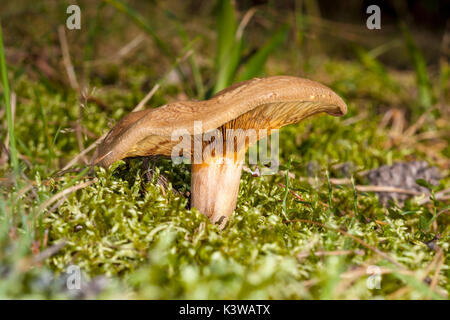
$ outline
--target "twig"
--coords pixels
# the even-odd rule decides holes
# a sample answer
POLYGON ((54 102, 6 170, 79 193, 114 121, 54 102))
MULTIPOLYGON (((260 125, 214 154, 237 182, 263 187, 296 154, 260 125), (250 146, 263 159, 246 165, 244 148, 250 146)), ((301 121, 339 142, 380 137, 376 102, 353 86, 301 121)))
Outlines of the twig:
MULTIPOLYGON (((17 197, 19 198, 30 191, 36 184, 36 181, 32 180, 34 181, 29 181, 27 185, 21 188, 17 193, 17 197)), ((55 178, 47 179, 42 181, 41 184, 47 185, 48 186, 51 180, 52 181, 58 181, 64 178, 60 177, 57 177, 55 178)), ((72 176, 68 178, 73 178, 76 176, 72 176)))
POLYGON ((343 126, 347 126, 358 122, 364 119, 368 116, 368 114, 367 112, 363 112, 353 117, 347 119, 343 121, 342 121, 341 125, 343 126))
MULTIPOLYGON (((355 185, 355 190, 362 192, 388 192, 408 194, 419 196, 420 195, 424 195, 425 193, 412 190, 408 189, 399 188, 390 186, 376 185, 355 185)), ((351 184, 351 179, 345 178, 330 178, 330 182, 334 185, 344 185, 351 184)), ((311 178, 301 177, 300 176, 300 180, 308 180, 311 178)))
POLYGON ((159 84, 155 84, 151 90, 139 103, 132 111, 133 112, 139 111, 143 109, 143 108, 146 104, 149 101, 159 88, 160 86, 159 84))
POLYGON ((105 137, 107 133, 105 133, 92 144, 88 147, 82 151, 65 166, 59 173, 63 172, 67 170, 71 167, 76 163, 77 163, 79 159, 83 157, 84 155, 88 153, 98 145, 105 137))
MULTIPOLYGON (((15 119, 16 103, 16 96, 14 92, 11 92, 10 98, 11 110, 12 123, 14 123, 15 119)), ((9 138, 9 131, 7 131, 7 132, 4 145, 5 145, 8 158, 10 155, 9 149, 8 148, 10 136, 9 138)))
POLYGON ((108 111, 112 110, 112 108, 99 98, 96 97, 92 95, 88 95, 87 98, 87 102, 92 102, 96 104, 97 106, 106 111, 108 111))
MULTIPOLYGON (((366 185, 356 185, 355 188, 357 191, 364 192, 386 192, 407 194, 415 196, 420 196, 427 195, 427 193, 416 191, 409 189, 399 188, 390 186, 366 185)), ((347 178, 337 179, 339 178, 330 178, 330 182, 334 185, 344 185, 351 184, 351 180, 347 178)), ((446 189, 439 192, 435 194, 436 199, 442 201, 450 199, 450 195, 448 195, 450 189, 446 189)), ((431 201, 429 198, 425 198, 418 201, 418 205, 422 205, 431 201)), ((301 177, 300 176, 300 180, 308 180, 311 178, 301 177)))
MULTIPOLYGON (((80 103, 78 107, 78 115, 75 126, 75 131, 79 149, 80 151, 84 150, 83 136, 81 128, 82 126, 83 104, 80 103)), ((88 94, 84 89, 82 93, 81 91, 81 96, 84 100, 85 105, 87 105, 87 96, 88 94)), ((85 157, 82 157, 82 161, 87 162, 86 161, 85 157)))
MULTIPOLYGON (((85 127, 81 125, 80 128, 82 134, 92 139, 97 139, 99 136, 93 132, 89 130, 85 127)), ((69 123, 74 131, 75 131, 75 127, 77 126, 77 122, 75 121, 69 121, 69 123)))
POLYGON ((391 300, 396 299, 403 296, 411 290, 411 287, 407 285, 403 287, 402 287, 399 289, 388 295, 388 300, 391 300))
POLYGON ((45 209, 54 202, 63 197, 78 190, 86 187, 92 184, 96 181, 96 179, 92 179, 94 180, 87 181, 71 187, 61 191, 53 196, 49 199, 47 200, 38 207, 38 211, 41 211, 45 209))
POLYGON ((117 58, 119 59, 124 57, 141 43, 145 38, 144 34, 139 34, 138 36, 134 38, 134 39, 119 50, 117 54, 117 58))
POLYGON ((438 259, 437 265, 432 281, 430 285, 431 290, 434 291, 435 288, 438 282, 439 274, 443 265, 444 259, 444 257, 442 249, 439 248, 439 253, 438 251, 439 257, 439 261, 438 259))
POLYGON ((63 203, 67 200, 67 196, 65 196, 63 197, 56 202, 56 204, 55 204, 51 207, 50 208, 47 212, 46 215, 47 216, 53 212, 63 204, 61 203, 63 203))
POLYGON ((404 131, 404 136, 409 137, 414 135, 417 131, 425 122, 430 113, 430 112, 434 109, 430 108, 425 113, 421 115, 417 121, 404 131))
POLYGON ((95 66, 112 61, 118 62, 124 58, 131 52, 140 45, 145 38, 144 34, 140 34, 120 49, 114 56, 103 59, 88 61, 86 63, 92 66, 95 66))
MULTIPOLYGON (((450 198, 450 188, 448 188, 435 193, 435 199, 440 201, 449 200, 450 198)), ((432 201, 432 200, 430 197, 419 200, 417 204, 422 205, 432 201)), ((438 213, 438 215, 439 215, 447 210, 443 210, 442 212, 438 213)))
MULTIPOLYGON (((99 144, 100 144, 105 137, 106 137, 107 133, 105 133, 93 143, 88 147, 82 151, 67 164, 65 165, 61 171, 65 171, 71 167, 78 162, 78 160, 95 148, 99 144)), ((132 112, 140 111, 151 98, 159 88, 161 86, 157 83, 152 89, 139 103, 133 110, 132 112)))
POLYGON ((71 61, 68 44, 64 26, 60 25, 58 28, 58 34, 63 57, 63 63, 65 67, 69 81, 70 84, 72 88, 73 89, 78 92, 80 88, 76 76, 73 65, 71 61))
MULTIPOLYGON (((302 197, 295 192, 289 188, 289 192, 295 197, 301 201, 305 201, 302 197)), ((278 183, 279 186, 283 188, 287 188, 286 187, 284 184, 280 183, 278 183)))
MULTIPOLYGON (((313 252, 314 255, 319 257, 320 256, 331 256, 348 255, 352 254, 359 255, 363 255, 365 254, 364 250, 336 250, 334 251, 317 251, 313 252)), ((302 259, 309 256, 311 252, 303 252, 296 255, 297 259, 302 259)))
POLYGON ((35 181, 31 181, 29 184, 22 188, 18 191, 17 196, 19 198, 23 195, 27 193, 33 188, 36 183, 35 181))
MULTIPOLYGON (((438 246, 438 251, 435 256, 431 262, 426 268, 421 279, 422 282, 424 282, 430 272, 433 268, 437 261, 440 261, 442 257, 442 250, 438 246)), ((411 287, 407 285, 407 286, 401 288, 397 290, 389 295, 389 299, 394 299, 402 296, 412 289, 411 288, 411 287)), ((433 292, 434 290, 435 292, 434 287, 429 286, 433 292)))
POLYGON ((363 185, 358 185, 354 187, 359 191, 362 192, 387 192, 400 193, 414 195, 418 196, 419 195, 423 195, 424 193, 408 189, 404 189, 390 186, 386 186, 368 185, 367 186, 363 185))
MULTIPOLYGON (((106 137, 108 133, 105 133, 92 144, 87 148, 82 151, 65 166, 58 172, 59 174, 65 171, 78 162, 78 160, 93 149, 102 142, 102 140, 106 137)), ((165 80, 170 71, 169 70, 162 78, 152 89, 131 112, 141 111, 145 105, 159 88, 160 86, 165 80)), ((189 50, 185 53, 178 59, 175 62, 172 69, 176 68, 176 67, 190 56, 193 52, 193 50, 189 50)), ((108 155, 104 155, 105 158, 108 155)))
POLYGON ((405 269, 405 267, 392 258, 387 254, 383 252, 377 248, 367 243, 361 239, 343 230, 334 228, 326 225, 319 222, 314 221, 305 219, 294 219, 290 220, 283 221, 286 222, 301 222, 315 225, 331 230, 338 232, 348 237, 349 237, 359 243, 363 246, 367 248, 384 258, 398 267, 405 269))
POLYGON ((240 40, 241 39, 245 28, 253 16, 256 11, 256 8, 252 8, 248 10, 242 19, 237 29, 235 37, 236 40, 240 40))
POLYGON ((21 272, 24 272, 28 270, 35 265, 39 264, 46 259, 52 256, 61 250, 66 244, 66 240, 62 239, 61 241, 39 253, 36 256, 32 257, 26 257, 19 260, 17 267, 21 272))
POLYGON ((66 244, 67 243, 65 239, 62 239, 62 240, 48 248, 42 251, 33 258, 32 263, 33 264, 35 264, 41 262, 50 257, 54 255, 62 249, 66 244))
POLYGON ((437 254, 436 252, 435 256, 431 262, 426 268, 423 275, 422 280, 423 282, 427 277, 429 273, 430 273, 437 261, 439 261, 442 251, 439 250, 440 248, 441 247, 437 247, 439 248, 437 254))

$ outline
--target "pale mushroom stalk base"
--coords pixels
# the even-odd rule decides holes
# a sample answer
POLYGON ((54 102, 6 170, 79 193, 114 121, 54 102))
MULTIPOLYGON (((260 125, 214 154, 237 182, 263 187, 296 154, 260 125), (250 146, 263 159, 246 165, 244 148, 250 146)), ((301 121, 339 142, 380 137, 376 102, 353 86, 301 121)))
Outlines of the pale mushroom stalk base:
POLYGON ((196 164, 192 164, 191 173, 191 207, 194 207, 207 216, 212 223, 217 223, 222 230, 236 207, 237 198, 239 189, 239 185, 244 159, 245 152, 236 159, 226 157, 215 157, 210 159, 209 163, 196 164))

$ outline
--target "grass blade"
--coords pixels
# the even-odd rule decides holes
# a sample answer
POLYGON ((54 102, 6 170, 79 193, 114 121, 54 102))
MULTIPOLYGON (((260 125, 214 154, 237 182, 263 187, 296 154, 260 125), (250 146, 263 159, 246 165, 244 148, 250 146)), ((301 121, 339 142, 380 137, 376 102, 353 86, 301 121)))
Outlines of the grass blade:
POLYGON ((225 61, 234 46, 235 42, 235 37, 237 26, 233 7, 230 0, 219 0, 217 7, 218 12, 217 23, 217 42, 216 65, 217 70, 225 61))
POLYGON ((287 221, 288 219, 287 212, 288 214, 287 205, 287 199, 289 192, 290 188, 290 184, 289 171, 291 167, 292 159, 293 158, 290 158, 286 169, 285 178, 285 188, 282 201, 282 212, 284 216, 284 217, 287 221))
MULTIPOLYGON (((197 97, 201 99, 205 98, 205 89, 203 84, 203 80, 197 63, 195 57, 195 51, 189 56, 188 60, 190 67, 191 67, 195 85, 196 87, 197 97)), ((184 46, 189 46, 189 38, 186 30, 180 22, 178 18, 170 11, 166 11, 166 16, 173 21, 178 32, 183 41, 184 46)))
POLYGON ((407 28, 406 24, 402 23, 401 22, 400 27, 404 36, 408 52, 412 61, 415 70, 418 89, 418 96, 421 106, 425 108, 429 108, 434 102, 431 83, 428 75, 427 70, 426 62, 421 51, 416 45, 412 36, 407 28))
POLYGON ((237 25, 234 12, 234 8, 229 0, 219 0, 217 7, 218 12, 217 21, 217 43, 216 62, 217 78, 212 93, 214 94, 228 86, 231 82, 235 74, 241 57, 242 43, 242 36, 240 39, 236 39, 237 25))
POLYGON ((217 77, 215 85, 212 93, 216 93, 230 85, 236 73, 240 61, 242 50, 243 44, 241 40, 235 42, 228 56, 221 64, 219 68, 217 77))
POLYGON ((155 42, 159 49, 167 55, 173 58, 173 55, 167 44, 156 34, 151 26, 146 22, 144 18, 140 15, 131 7, 125 2, 121 0, 102 0, 104 1, 112 6, 132 19, 135 23, 135 24, 141 28, 154 39, 155 42))
POLYGON ((250 79, 261 74, 268 57, 274 51, 284 42, 287 36, 288 30, 288 25, 284 25, 272 35, 272 36, 249 60, 244 67, 243 71, 238 78, 239 81, 250 79))

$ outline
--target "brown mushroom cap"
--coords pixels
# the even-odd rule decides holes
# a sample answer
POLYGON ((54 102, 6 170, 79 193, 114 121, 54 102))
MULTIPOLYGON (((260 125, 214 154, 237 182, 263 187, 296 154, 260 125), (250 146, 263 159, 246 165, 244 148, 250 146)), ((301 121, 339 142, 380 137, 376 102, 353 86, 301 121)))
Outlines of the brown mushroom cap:
POLYGON ((171 156, 172 148, 179 142, 170 140, 174 130, 187 130, 192 136, 194 121, 202 121, 202 133, 221 127, 241 129, 277 129, 289 124, 298 122, 312 115, 323 112, 337 116, 345 115, 347 110, 345 102, 329 88, 319 83, 306 79, 288 76, 275 76, 264 78, 257 78, 236 84, 219 92, 209 100, 201 101, 182 101, 167 104, 156 109, 150 109, 131 113, 124 117, 108 134, 99 146, 97 156, 92 163, 106 167, 116 161, 127 157, 157 155, 171 156))

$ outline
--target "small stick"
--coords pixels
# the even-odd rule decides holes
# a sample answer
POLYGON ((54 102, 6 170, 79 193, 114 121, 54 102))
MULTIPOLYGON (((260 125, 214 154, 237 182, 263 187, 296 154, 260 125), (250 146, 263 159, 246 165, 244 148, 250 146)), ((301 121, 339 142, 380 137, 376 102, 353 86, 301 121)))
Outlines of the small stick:
POLYGON ((79 86, 74 69, 73 65, 71 61, 69 50, 67 39, 64 27, 61 24, 58 28, 58 34, 63 57, 63 63, 66 69, 67 75, 69 79, 69 82, 72 88, 73 89, 78 92, 80 87, 79 86))
POLYGON ((87 61, 86 63, 95 66, 111 61, 119 61, 124 58, 131 52, 136 48, 145 40, 145 36, 142 34, 140 34, 120 49, 114 56, 103 59, 87 61))
MULTIPOLYGON (((301 201, 305 201, 302 197, 295 192, 289 188, 289 192, 295 197, 301 201)), ((287 188, 286 187, 284 184, 280 183, 278 183, 279 186, 283 188, 287 188)))
POLYGON ((242 19, 237 29, 235 38, 236 40, 240 40, 242 38, 243 32, 245 28, 255 13, 256 12, 256 8, 252 8, 248 10, 242 19))
POLYGON ((159 84, 155 84, 151 90, 139 103, 132 111, 133 112, 139 111, 143 109, 143 108, 146 104, 149 101, 159 88, 160 86, 159 84))
MULTIPOLYGON (((359 255, 363 255, 365 254, 364 250, 336 250, 334 251, 319 251, 313 252, 314 255, 319 257, 320 256, 330 256, 347 255, 352 254, 359 255)), ((311 252, 303 252, 295 256, 299 259, 302 259, 309 256, 311 252)))
MULTIPOLYGON (((82 124, 81 126, 83 111, 83 105, 80 103, 78 110, 78 117, 75 126, 75 131, 79 149, 81 151, 85 149, 84 147, 82 129, 81 131, 82 124)), ((81 92, 81 97, 85 99, 85 104, 87 104, 87 93, 81 92)), ((86 161, 85 157, 82 157, 82 159, 85 163, 86 161)))
POLYGON ((47 200, 38 207, 38 210, 41 211, 48 207, 50 205, 57 200, 69 194, 78 190, 86 187, 92 184, 97 180, 95 179, 88 181, 71 187, 61 191, 53 196, 49 199, 47 200))
MULTIPOLYGON (((99 144, 101 143, 103 139, 108 135, 105 133, 86 149, 82 151, 65 166, 58 172, 59 174, 65 171, 78 162, 78 160, 93 149, 99 144)), ((169 72, 167 72, 158 83, 154 85, 152 89, 131 112, 141 111, 145 105, 159 88, 162 83, 163 83, 169 72)), ((193 50, 188 50, 181 58, 177 59, 174 65, 174 68, 190 56, 193 52, 193 50)))
MULTIPOLYGON (((447 189, 440 191, 435 194, 435 199, 441 201, 449 200, 450 198, 450 188, 447 188, 447 189)), ((425 198, 418 201, 418 204, 421 205, 431 202, 433 200, 429 197, 427 198, 425 198)), ((444 210, 438 214, 438 216, 442 213, 446 211, 447 210, 444 210)))
POLYGON ((428 109, 425 113, 421 115, 417 121, 404 131, 404 135, 407 137, 413 136, 420 127, 424 124, 432 109, 428 109))
POLYGON ((67 243, 65 239, 64 239, 46 249, 42 251, 34 257, 33 261, 31 262, 34 264, 41 262, 46 259, 54 255, 62 249, 66 244, 67 243))
MULTIPOLYGON (((420 192, 408 189, 399 188, 390 186, 376 185, 355 185, 355 189, 358 191, 363 192, 388 192, 408 194, 419 196, 425 194, 422 192, 420 192)), ((330 182, 335 185, 342 185, 351 184, 351 179, 345 178, 340 179, 338 178, 330 178, 330 182)), ((300 177, 300 180, 305 180, 310 179, 305 177, 300 177)))
POLYGON ((354 187, 356 188, 356 190, 363 192, 387 192, 400 193, 414 195, 422 195, 425 193, 415 191, 408 189, 404 189, 390 186, 386 186, 368 185, 367 186, 363 185, 358 185, 354 187))
POLYGON ((433 292, 438 282, 439 274, 443 265, 444 259, 442 249, 439 248, 439 260, 438 260, 436 269, 430 286, 430 287, 433 292))
MULTIPOLYGON (((105 133, 93 143, 88 147, 82 151, 75 157, 65 166, 63 168, 60 172, 65 171, 71 167, 76 163, 78 162, 78 160, 88 153, 93 149, 99 144, 100 144, 105 137, 106 137, 107 133, 105 133)), ((152 89, 139 103, 133 110, 132 112, 140 111, 151 98, 159 88, 161 86, 157 83, 152 89)))
POLYGON ((65 196, 63 197, 56 202, 56 204, 55 204, 49 209, 45 215, 46 216, 47 216, 51 213, 53 212, 67 200, 67 196, 65 196))
POLYGON ((358 115, 347 119, 343 121, 342 121, 341 125, 343 126, 347 126, 358 122, 366 118, 368 114, 366 113, 368 112, 362 112, 362 113, 358 115))
POLYGON ((405 269, 405 267, 392 258, 387 254, 383 252, 377 248, 367 243, 361 239, 347 232, 340 229, 336 229, 332 227, 326 225, 319 222, 314 221, 305 219, 293 219, 291 220, 286 220, 283 222, 301 222, 315 225, 331 230, 333 230, 342 234, 348 237, 349 237, 359 243, 363 246, 367 248, 384 258, 398 267, 405 269))
POLYGON ((87 98, 87 102, 92 102, 94 103, 102 109, 108 111, 112 110, 112 108, 99 98, 96 97, 92 95, 88 95, 87 98))

